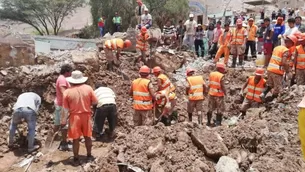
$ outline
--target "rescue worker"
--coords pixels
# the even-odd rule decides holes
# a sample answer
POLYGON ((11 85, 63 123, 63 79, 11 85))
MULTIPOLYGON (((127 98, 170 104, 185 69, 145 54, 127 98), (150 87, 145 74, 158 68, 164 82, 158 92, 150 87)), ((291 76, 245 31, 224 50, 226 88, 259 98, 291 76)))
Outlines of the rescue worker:
POLYGON ((137 40, 136 47, 141 53, 141 55, 137 58, 139 59, 136 59, 135 63, 138 62, 142 61, 145 62, 146 55, 146 51, 147 51, 149 44, 148 46, 149 33, 148 35, 147 30, 145 26, 144 25, 141 29, 141 31, 137 36, 137 40))
POLYGON ((251 54, 252 58, 256 58, 256 35, 258 28, 255 24, 254 26, 254 20, 253 18, 249 18, 248 21, 248 28, 247 26, 248 38, 246 44, 245 55, 245 59, 248 60, 248 53, 249 49, 251 50, 251 54))
POLYGON ((176 104, 176 95, 174 92, 170 92, 167 90, 163 90, 156 92, 155 99, 156 97, 156 104, 161 110, 161 114, 159 118, 160 120, 161 118, 161 122, 163 122, 165 126, 169 126, 171 124, 171 120, 173 111, 176 104))
POLYGON ((267 71, 268 78, 267 81, 267 86, 263 93, 260 96, 263 100, 270 90, 273 89, 272 96, 272 100, 278 97, 278 96, 282 91, 283 87, 282 83, 285 71, 287 76, 289 73, 289 63, 287 59, 288 59, 290 55, 289 48, 293 47, 297 42, 297 38, 293 35, 290 35, 286 37, 285 42, 286 47, 284 46, 278 46, 274 48, 273 53, 268 66, 267 71))
POLYGON ((195 75, 195 70, 193 69, 187 69, 187 73, 186 71, 187 76, 186 81, 187 79, 186 94, 187 96, 188 94, 188 100, 187 109, 188 113, 189 121, 192 121, 192 118, 195 107, 198 115, 198 124, 202 125, 203 116, 203 107, 204 95, 207 89, 206 90, 206 86, 203 77, 199 75, 195 75))
POLYGON ((297 85, 305 85, 305 34, 302 34, 300 39, 299 40, 300 46, 299 44, 296 48, 296 55, 294 60, 295 68, 296 80, 297 85))
POLYGON ((153 68, 153 73, 158 79, 157 84, 158 82, 158 91, 167 90, 169 90, 169 92, 173 92, 175 91, 175 87, 166 75, 162 73, 162 69, 158 66, 157 66, 153 68))
POLYGON ((230 51, 230 44, 232 37, 232 31, 231 33, 229 25, 227 22, 224 26, 224 32, 220 35, 219 39, 218 44, 219 47, 215 57, 214 62, 216 63, 218 62, 220 57, 224 54, 224 64, 227 65, 229 59, 230 51))
POLYGON ((241 110, 242 115, 241 118, 243 119, 246 115, 246 111, 251 107, 257 107, 262 101, 260 97, 261 94, 266 86, 266 81, 263 77, 264 73, 264 69, 260 68, 257 68, 255 74, 255 76, 250 76, 245 84, 244 84, 242 89, 240 93, 243 97, 245 93, 245 98, 242 105, 241 110))
POLYGON ((134 124, 135 126, 148 125, 152 125, 154 117, 152 115, 153 102, 155 93, 154 94, 153 86, 149 78, 150 72, 150 68, 144 65, 139 69, 140 78, 137 79, 133 81, 131 87, 130 92, 130 96, 134 97, 133 98, 133 108, 135 111, 133 118, 134 124))
POLYGON ((103 48, 104 49, 107 61, 107 70, 113 70, 113 66, 115 63, 114 64, 115 59, 114 56, 113 51, 116 51, 116 60, 119 61, 120 54, 122 50, 122 49, 130 47, 132 44, 130 40, 127 40, 123 41, 122 39, 116 38, 115 39, 107 40, 105 42, 103 48))
POLYGON ((224 96, 226 96, 226 90, 224 85, 224 81, 225 65, 222 63, 217 63, 216 66, 216 71, 210 73, 209 80, 209 93, 208 91, 209 96, 208 105, 207 122, 207 126, 211 126, 211 122, 213 111, 217 110, 216 111, 216 117, 215 126, 217 126, 221 125, 223 113, 221 113, 225 111, 224 96))
POLYGON ((236 67, 237 55, 239 58, 239 65, 241 66, 243 65, 243 61, 245 49, 246 44, 247 40, 247 31, 244 27, 243 29, 242 20, 240 19, 238 19, 236 23, 236 28, 232 30, 231 48, 231 53, 233 56, 233 62, 231 67, 234 68, 236 67))

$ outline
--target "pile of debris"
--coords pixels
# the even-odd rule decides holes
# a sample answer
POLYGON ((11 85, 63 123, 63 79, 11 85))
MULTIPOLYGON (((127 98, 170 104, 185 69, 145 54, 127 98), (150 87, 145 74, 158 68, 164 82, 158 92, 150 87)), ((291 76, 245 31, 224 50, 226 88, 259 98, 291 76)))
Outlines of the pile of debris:
MULTIPOLYGON (((53 101, 55 97, 55 82, 62 64, 69 63, 89 77, 88 84, 92 86, 98 81, 103 81, 114 90, 117 96, 117 103, 119 115, 118 126, 118 136, 114 142, 109 145, 108 153, 98 157, 96 161, 86 165, 86 171, 116 171, 120 168, 136 168, 144 171, 159 172, 176 171, 180 172, 189 171, 216 171, 222 172, 227 170, 236 171, 301 171, 303 165, 297 131, 297 111, 296 106, 305 93, 305 87, 292 87, 283 98, 285 103, 268 104, 258 109, 251 109, 244 120, 238 122, 237 126, 228 127, 226 120, 223 126, 215 128, 208 128, 192 123, 186 122, 186 98, 184 94, 185 70, 189 67, 197 68, 197 73, 203 75, 207 81, 210 70, 214 70, 214 64, 198 57, 195 61, 192 53, 184 52, 173 54, 169 52, 160 52, 155 55, 159 58, 154 65, 163 66, 166 72, 177 87, 178 103, 177 107, 180 116, 184 117, 180 123, 167 127, 160 123, 154 126, 133 127, 132 116, 133 111, 128 91, 132 80, 138 77, 139 66, 134 65, 134 59, 138 54, 124 52, 121 61, 120 67, 113 72, 105 71, 106 65, 104 54, 89 50, 54 52, 48 55, 37 57, 37 65, 5 68, 0 68, 0 107, 1 111, 0 138, 0 156, 6 156, 6 141, 13 105, 20 93, 27 91, 35 91, 42 97, 43 101, 38 118, 37 133, 37 138, 44 146, 44 140, 53 120, 53 101)), ((253 74, 254 69, 241 69, 230 69, 225 77, 229 95, 226 101, 227 110, 226 119, 239 113, 240 104, 235 103, 242 85, 249 75, 253 74)), ((23 131, 27 127, 23 124, 23 131)), ((38 163, 47 163, 42 161, 38 163)))

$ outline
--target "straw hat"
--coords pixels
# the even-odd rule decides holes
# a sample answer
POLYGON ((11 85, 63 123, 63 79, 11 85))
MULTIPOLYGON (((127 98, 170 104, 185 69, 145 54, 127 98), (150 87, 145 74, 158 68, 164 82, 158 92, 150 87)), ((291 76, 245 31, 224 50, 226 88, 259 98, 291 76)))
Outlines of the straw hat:
POLYGON ((71 77, 66 78, 66 79, 69 83, 76 84, 81 84, 86 82, 88 78, 89 77, 84 77, 81 71, 75 70, 77 71, 74 71, 72 72, 71 77))

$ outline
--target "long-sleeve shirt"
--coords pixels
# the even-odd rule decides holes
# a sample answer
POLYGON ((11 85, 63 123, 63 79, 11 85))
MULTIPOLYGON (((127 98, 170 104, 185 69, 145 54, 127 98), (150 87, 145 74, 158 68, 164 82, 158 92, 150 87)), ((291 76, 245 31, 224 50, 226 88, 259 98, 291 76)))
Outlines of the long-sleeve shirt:
POLYGON ((200 30, 202 31, 196 31, 195 35, 195 39, 198 40, 203 40, 203 39, 205 35, 204 30, 200 30))
POLYGON ((40 96, 33 92, 25 92, 27 93, 23 93, 20 95, 19 96, 16 103, 15 104, 13 108, 13 110, 17 110, 19 108, 23 107, 27 107, 31 109, 37 113, 38 113, 39 108, 41 104, 41 100, 40 96))
POLYGON ((273 38, 272 37, 273 41, 277 41, 279 35, 283 35, 285 32, 285 25, 276 24, 274 27, 274 31, 273 38))

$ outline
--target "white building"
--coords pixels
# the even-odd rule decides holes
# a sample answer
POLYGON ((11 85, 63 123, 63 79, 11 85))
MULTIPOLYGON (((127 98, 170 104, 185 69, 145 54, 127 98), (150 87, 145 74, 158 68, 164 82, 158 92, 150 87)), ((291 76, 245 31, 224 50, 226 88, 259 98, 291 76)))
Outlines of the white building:
POLYGON ((207 23, 207 9, 206 0, 189 0, 190 13, 192 13, 195 15, 194 19, 198 22, 196 23, 200 23, 202 24, 207 23))

